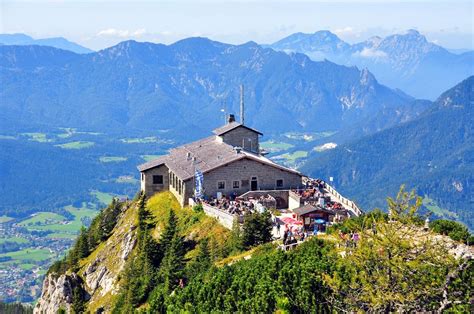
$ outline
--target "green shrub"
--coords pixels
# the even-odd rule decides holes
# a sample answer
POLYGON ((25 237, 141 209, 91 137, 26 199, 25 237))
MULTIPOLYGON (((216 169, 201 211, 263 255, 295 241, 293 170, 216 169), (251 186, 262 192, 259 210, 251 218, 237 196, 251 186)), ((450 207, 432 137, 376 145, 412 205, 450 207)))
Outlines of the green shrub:
POLYGON ((465 226, 460 223, 450 220, 441 219, 430 222, 430 227, 433 231, 440 234, 449 236, 452 240, 459 241, 466 243, 471 243, 473 236, 469 232, 466 226, 465 226))
POLYGON ((203 207, 202 204, 199 203, 199 204, 194 205, 193 207, 193 211, 197 212, 201 212, 203 211, 203 207))

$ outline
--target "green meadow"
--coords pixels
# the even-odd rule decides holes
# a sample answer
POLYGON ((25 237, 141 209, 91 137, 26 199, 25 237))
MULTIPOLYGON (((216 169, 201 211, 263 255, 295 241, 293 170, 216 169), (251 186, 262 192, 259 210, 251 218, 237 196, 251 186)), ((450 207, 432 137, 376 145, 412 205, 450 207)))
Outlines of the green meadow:
POLYGON ((0 258, 5 257, 10 257, 15 261, 43 261, 51 258, 54 254, 51 253, 49 249, 37 249, 27 248, 29 249, 24 249, 19 251, 4 253, 5 254, 0 254, 0 258))
POLYGON ((275 152, 284 151, 293 148, 294 146, 293 144, 282 142, 272 140, 268 140, 268 141, 263 142, 260 144, 262 147, 263 148, 269 152, 275 152))
POLYGON ((26 238, 13 236, 11 237, 1 237, 0 240, 0 244, 2 244, 6 242, 14 242, 19 244, 23 244, 28 243, 28 240, 26 238))
POLYGON ((63 216, 52 213, 41 213, 41 214, 31 218, 22 222, 21 225, 24 225, 29 230, 37 230, 54 232, 48 236, 51 238, 72 238, 78 233, 83 224, 82 219, 86 217, 92 219, 98 212, 95 207, 89 207, 84 203, 82 208, 77 208, 70 205, 64 208, 74 216, 74 220, 69 221, 63 216), (54 217, 57 219, 52 221, 50 217, 54 217), (49 216, 45 214, 51 214, 54 216, 49 216), (46 216, 50 220, 45 220, 46 216), (62 220, 58 219, 62 216, 62 220))
POLYGON ((127 160, 127 158, 126 157, 112 156, 104 156, 99 158, 100 162, 104 163, 117 162, 122 162, 127 160))
POLYGON ((62 144, 54 145, 56 146, 65 149, 81 149, 91 147, 95 144, 94 142, 86 141, 73 141, 75 142, 70 142, 62 144))
POLYGON ((136 184, 140 181, 139 180, 130 175, 126 176, 121 176, 116 179, 115 180, 116 183, 127 184, 136 184))
POLYGON ((289 132, 284 134, 287 138, 295 140, 303 140, 308 142, 311 141, 331 136, 337 133, 336 131, 324 131, 322 132, 303 133, 295 132, 289 132))
POLYGON ((155 155, 149 154, 151 155, 141 155, 141 158, 148 162, 149 161, 156 159, 161 156, 163 155, 155 155))
POLYGON ((50 142, 54 141, 54 140, 47 137, 47 134, 43 133, 21 133, 21 135, 29 137, 29 140, 39 142, 50 142))
POLYGON ((96 197, 99 201, 101 203, 105 205, 107 205, 111 203, 113 198, 117 196, 116 195, 109 193, 108 193, 95 190, 93 191, 91 191, 90 194, 96 197))
POLYGON ((15 136, 7 135, 0 135, 0 140, 16 140, 16 137, 15 136))
POLYGON ((6 223, 15 219, 12 218, 4 215, 2 216, 0 216, 0 224, 2 223, 6 223))
POLYGON ((298 159, 302 158, 306 158, 308 156, 308 152, 304 151, 296 151, 291 153, 287 153, 274 157, 280 159, 284 159, 288 162, 293 163, 298 159))
POLYGON ((149 136, 151 137, 137 138, 124 138, 120 139, 121 142, 129 144, 133 144, 142 143, 140 144, 149 143, 154 143, 158 142, 158 138, 154 136, 149 136))
POLYGON ((435 201, 427 196, 426 195, 423 199, 423 204, 428 210, 432 212, 438 216, 444 217, 452 219, 457 219, 458 217, 456 214, 448 210, 442 208, 437 205, 435 201))
POLYGON ((64 221, 67 219, 63 216, 55 213, 49 212, 39 212, 35 214, 32 217, 22 221, 22 222, 18 223, 18 225, 23 226, 28 226, 38 224, 52 224, 64 221))

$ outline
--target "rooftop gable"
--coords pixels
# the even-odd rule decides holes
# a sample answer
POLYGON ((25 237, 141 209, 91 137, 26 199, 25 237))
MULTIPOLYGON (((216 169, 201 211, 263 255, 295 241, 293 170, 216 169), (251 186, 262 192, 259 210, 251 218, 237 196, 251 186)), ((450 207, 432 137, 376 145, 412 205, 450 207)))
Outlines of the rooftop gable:
POLYGON ((231 145, 221 142, 215 141, 213 136, 187 144, 171 149, 169 155, 163 156, 139 166, 138 169, 142 172, 159 166, 164 164, 182 180, 187 180, 193 177, 195 169, 199 169, 203 174, 241 159, 248 159, 265 164, 269 166, 277 168, 281 170, 301 175, 298 171, 280 165, 263 156, 244 151, 237 152, 231 145))
POLYGON ((234 121, 227 124, 214 130, 213 129, 213 133, 219 136, 229 132, 239 127, 242 127, 247 129, 260 135, 264 135, 259 131, 257 130, 244 125, 240 123, 234 121))
POLYGON ((140 172, 146 171, 146 170, 150 169, 155 168, 162 165, 166 163, 167 156, 161 156, 157 158, 143 164, 142 164, 137 167, 140 172))
POLYGON ((304 215, 313 212, 318 211, 327 213, 332 214, 334 214, 334 212, 309 204, 307 204, 293 210, 293 212, 299 215, 304 215))

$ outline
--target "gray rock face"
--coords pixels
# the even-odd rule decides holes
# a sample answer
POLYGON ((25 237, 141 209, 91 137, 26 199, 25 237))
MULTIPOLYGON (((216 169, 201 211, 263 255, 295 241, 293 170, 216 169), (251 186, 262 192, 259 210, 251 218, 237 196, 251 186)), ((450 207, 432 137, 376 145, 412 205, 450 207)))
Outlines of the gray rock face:
POLYGON ((73 289, 80 284, 80 279, 74 272, 70 275, 63 274, 56 278, 50 274, 46 277, 43 283, 42 295, 34 309, 35 314, 57 313, 60 308, 62 308, 69 312, 72 301, 73 289))
MULTIPOLYGON (((126 261, 130 256, 136 244, 136 226, 121 217, 110 237, 92 252, 86 263, 82 264, 81 268, 77 273, 58 275, 48 275, 45 279, 43 285, 43 291, 38 303, 34 310, 34 314, 51 313, 56 313, 61 308, 70 313, 74 289, 79 286, 84 293, 88 302, 88 306, 93 309, 101 308, 106 311, 111 309, 107 307, 103 307, 103 297, 107 295, 114 295, 118 293, 119 289, 119 275, 124 268, 126 261)), ((131 219, 134 215, 130 215, 126 218, 131 219)), ((127 215, 126 210, 121 215, 127 215)))
POLYGON ((130 232, 124 238, 122 244, 123 249, 122 252, 121 256, 122 260, 126 261, 129 255, 132 251, 135 246, 136 242, 136 238, 133 236, 134 234, 130 232))

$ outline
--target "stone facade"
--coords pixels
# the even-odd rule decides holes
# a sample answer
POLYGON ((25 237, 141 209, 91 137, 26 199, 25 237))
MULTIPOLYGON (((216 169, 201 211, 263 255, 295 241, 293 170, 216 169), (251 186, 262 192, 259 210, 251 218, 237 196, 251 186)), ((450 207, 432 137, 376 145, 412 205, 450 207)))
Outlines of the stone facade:
POLYGON ((240 126, 220 136, 223 142, 236 147, 241 147, 245 150, 258 153, 259 151, 259 134, 254 131, 247 129, 246 127, 240 126))
POLYGON ((138 168, 141 173, 141 189, 149 196, 164 190, 170 190, 182 205, 187 205, 194 192, 194 174, 196 169, 202 172, 204 177, 203 184, 203 192, 206 197, 216 197, 219 192, 224 196, 238 196, 249 191, 262 190, 286 190, 294 188, 299 188, 302 184, 302 176, 299 172, 279 165, 260 154, 259 140, 260 132, 230 120, 227 125, 215 130, 213 136, 174 148, 166 155, 141 165, 138 168))
MULTIPOLYGON (((223 196, 240 195, 252 190, 287 190, 301 187, 302 183, 302 179, 301 174, 284 170, 252 159, 241 159, 227 165, 222 166, 211 171, 204 173, 203 186, 205 197, 216 197, 218 192, 221 192, 223 196), (277 186, 277 180, 281 180, 281 186, 277 186)), ((164 165, 142 172, 141 188, 145 191, 148 197, 158 192, 165 190, 170 190, 175 196, 181 205, 188 205, 189 198, 193 197, 194 189, 194 180, 190 179, 183 181, 164 165), (163 175, 163 184, 153 184, 153 175, 163 175)))
POLYGON ((156 193, 161 191, 168 190, 170 185, 169 184, 169 171, 166 165, 162 165, 155 168, 150 169, 141 173, 141 190, 145 192, 147 197, 148 197, 156 193), (153 184, 153 176, 157 175, 161 175, 163 179, 163 184, 153 184))
POLYGON ((255 190, 286 190, 301 187, 302 183, 302 178, 300 174, 283 170, 255 160, 246 159, 242 159, 216 169, 204 174, 204 179, 203 186, 205 195, 215 197, 219 191, 224 195, 230 195, 234 193, 239 195, 252 190, 252 178, 256 178, 256 185, 255 190), (283 180, 282 186, 277 186, 277 180, 283 180), (220 182, 224 182, 224 189, 218 186, 220 182), (238 181, 238 187, 234 187, 234 181, 238 181))

